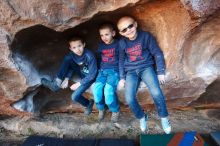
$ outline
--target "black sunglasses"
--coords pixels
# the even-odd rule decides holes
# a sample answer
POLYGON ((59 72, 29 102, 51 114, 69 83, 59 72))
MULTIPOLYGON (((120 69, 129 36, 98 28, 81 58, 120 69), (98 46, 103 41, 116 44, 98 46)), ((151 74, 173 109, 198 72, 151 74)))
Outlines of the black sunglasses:
POLYGON ((134 26, 133 22, 132 24, 129 25, 125 28, 120 31, 120 32, 124 33, 128 31, 126 30, 133 28, 134 26))

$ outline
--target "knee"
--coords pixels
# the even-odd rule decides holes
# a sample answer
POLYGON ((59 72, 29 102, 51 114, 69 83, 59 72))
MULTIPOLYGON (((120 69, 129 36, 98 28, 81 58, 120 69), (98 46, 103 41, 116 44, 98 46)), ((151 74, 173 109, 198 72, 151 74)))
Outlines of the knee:
POLYGON ((129 105, 135 102, 136 98, 136 95, 131 93, 131 92, 126 91, 125 94, 125 99, 128 105, 129 105))
POLYGON ((163 95, 161 90, 158 88, 153 88, 155 89, 151 89, 150 91, 153 97, 154 98, 158 98, 162 96, 163 95))
POLYGON ((111 98, 114 94, 115 91, 114 90, 113 86, 109 84, 106 84, 104 90, 104 94, 106 98, 111 98))
POLYGON ((94 85, 92 90, 94 91, 92 92, 97 92, 101 89, 103 88, 103 83, 100 82, 96 82, 94 85))
POLYGON ((134 103, 135 100, 133 99, 136 98, 129 95, 128 94, 125 98, 126 101, 128 105, 132 105, 130 104, 134 103))
POLYGON ((77 95, 73 93, 71 96, 72 101, 73 101, 77 102, 79 98, 79 96, 77 96, 77 95))
POLYGON ((104 89, 104 93, 106 101, 106 104, 109 105, 112 103, 115 97, 115 92, 113 86, 112 86, 108 84, 106 84, 104 89))
POLYGON ((125 99, 128 105, 130 105, 135 102, 136 98, 137 90, 136 91, 137 86, 127 86, 129 85, 125 86, 125 99))
POLYGON ((92 91, 95 97, 96 96, 101 94, 102 96, 103 83, 99 82, 95 83, 95 84, 92 89, 92 91))
POLYGON ((78 102, 80 100, 81 94, 77 93, 78 92, 73 92, 71 96, 72 101, 78 102))

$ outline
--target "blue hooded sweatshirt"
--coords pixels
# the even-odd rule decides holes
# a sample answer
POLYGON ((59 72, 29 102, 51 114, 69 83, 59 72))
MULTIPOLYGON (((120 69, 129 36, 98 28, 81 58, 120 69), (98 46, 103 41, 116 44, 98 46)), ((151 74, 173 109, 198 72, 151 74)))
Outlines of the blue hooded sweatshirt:
POLYGON ((127 71, 131 71, 136 69, 145 68, 146 68, 155 64, 156 62, 156 71, 158 75, 163 74, 165 74, 165 62, 163 53, 157 43, 156 40, 151 33, 140 30, 139 29, 137 36, 135 40, 128 40, 130 39, 124 37, 120 39, 119 44, 120 44, 119 53, 119 67, 120 77, 121 79, 125 79, 125 74, 127 71))
MULTIPOLYGON (((80 56, 77 55, 72 52, 67 55, 66 58, 68 58, 72 60, 78 66, 83 77, 81 81, 80 80, 81 85, 83 85, 89 83, 95 79, 97 72, 97 66, 96 59, 92 52, 86 49, 84 49, 84 51, 82 55, 80 56)), ((67 76, 69 78, 71 77, 74 71, 75 70, 69 70, 67 76)))

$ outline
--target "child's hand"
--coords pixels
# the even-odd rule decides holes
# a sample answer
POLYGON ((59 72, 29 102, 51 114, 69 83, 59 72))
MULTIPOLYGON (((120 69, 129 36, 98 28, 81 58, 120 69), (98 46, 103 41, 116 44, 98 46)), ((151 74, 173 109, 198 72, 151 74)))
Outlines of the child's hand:
POLYGON ((158 75, 158 79, 160 84, 165 84, 166 80, 165 82, 165 75, 158 75))
POLYGON ((125 80, 123 79, 121 79, 118 84, 118 88, 121 89, 125 87, 125 80))
POLYGON ((82 83, 78 82, 76 83, 72 85, 71 85, 70 89, 72 90, 76 90, 81 84, 82 83))
POLYGON ((62 82, 61 87, 63 89, 67 88, 68 87, 68 83, 69 79, 68 78, 64 78, 66 79, 62 82))

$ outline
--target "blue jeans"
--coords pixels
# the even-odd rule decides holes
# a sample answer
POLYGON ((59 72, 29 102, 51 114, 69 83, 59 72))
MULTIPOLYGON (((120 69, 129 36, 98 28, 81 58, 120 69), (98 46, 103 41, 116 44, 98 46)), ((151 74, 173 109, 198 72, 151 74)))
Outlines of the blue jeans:
POLYGON ((135 117, 139 119, 143 117, 145 113, 144 112, 138 102, 136 98, 137 91, 141 80, 146 84, 150 93, 152 97, 158 112, 158 115, 161 117, 167 117, 168 115, 167 109, 164 96, 159 84, 159 82, 156 74, 153 68, 154 67, 146 67, 148 68, 143 68, 134 70, 132 71, 128 71, 126 74, 125 93, 126 102, 127 102, 129 106, 133 113, 134 113, 135 117))
POLYGON ((93 90, 94 100, 98 109, 100 110, 104 110, 105 102, 111 112, 118 112, 119 110, 119 106, 118 99, 116 94, 117 86, 119 80, 119 76, 118 72, 113 69, 101 69, 98 74, 97 78, 96 79, 95 85, 93 86, 93 90))
POLYGON ((82 106, 87 107, 88 107, 89 103, 89 100, 83 96, 82 95, 91 85, 93 83, 87 83, 89 84, 85 84, 80 86, 72 93, 71 98, 72 100, 81 104, 82 106))

